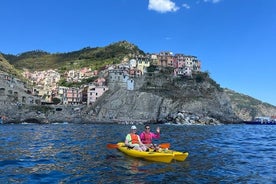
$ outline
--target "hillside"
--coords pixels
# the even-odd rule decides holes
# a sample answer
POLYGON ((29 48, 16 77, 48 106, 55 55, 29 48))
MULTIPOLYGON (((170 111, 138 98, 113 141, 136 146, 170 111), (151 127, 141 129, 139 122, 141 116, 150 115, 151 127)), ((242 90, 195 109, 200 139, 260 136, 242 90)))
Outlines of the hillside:
POLYGON ((250 120, 255 117, 258 116, 275 116, 276 114, 276 107, 272 105, 253 98, 247 95, 242 94, 229 89, 224 89, 225 93, 230 97, 231 101, 231 105, 237 116, 244 120, 250 120))
POLYGON ((8 60, 10 64, 14 65, 14 67, 20 70, 26 68, 32 71, 37 70, 58 69, 64 71, 77 68, 86 67, 90 67, 93 69, 99 69, 107 65, 112 64, 120 63, 125 57, 129 57, 134 54, 137 55, 145 53, 134 45, 126 41, 116 42, 105 47, 97 47, 93 48, 87 47, 80 50, 66 53, 58 53, 52 54, 44 51, 38 50, 26 52, 18 55, 2 54, 8 60))
POLYGON ((2 54, 0 54, 0 71, 10 74, 20 79, 24 80, 22 75, 20 74, 22 73, 13 66, 4 58, 2 54))

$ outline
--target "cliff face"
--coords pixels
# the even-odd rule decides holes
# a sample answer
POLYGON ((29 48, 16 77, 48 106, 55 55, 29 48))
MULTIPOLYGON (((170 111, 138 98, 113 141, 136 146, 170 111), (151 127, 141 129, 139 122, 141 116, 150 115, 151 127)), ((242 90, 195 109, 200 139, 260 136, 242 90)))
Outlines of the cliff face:
POLYGON ((200 73, 195 75, 191 78, 175 78, 170 75, 171 71, 159 71, 161 72, 147 74, 141 78, 135 79, 135 91, 130 91, 120 88, 112 91, 108 91, 92 108, 87 111, 95 118, 102 120, 129 121, 141 121, 164 122, 171 121, 175 123, 195 123, 212 124, 213 122, 230 123, 238 123, 244 120, 250 120, 257 116, 269 116, 276 115, 276 107, 245 95, 240 94, 230 90, 220 88, 218 84, 210 78, 207 73, 200 73))
POLYGON ((262 102, 249 96, 232 91, 234 90, 224 89, 225 92, 229 97, 231 101, 231 105, 236 115, 242 119, 248 121, 258 116, 275 116, 276 114, 276 107, 267 103, 262 102))
POLYGON ((187 100, 189 99, 183 100, 181 99, 175 100, 165 97, 159 96, 155 94, 144 92, 139 92, 137 91, 133 92, 122 89, 117 90, 119 91, 105 95, 105 99, 98 103, 95 107, 95 118, 102 120, 129 121, 143 121, 164 122, 168 120, 172 120, 180 113, 189 113, 194 116, 201 118, 211 117, 221 122, 239 122, 240 120, 235 114, 232 109, 230 105, 228 96, 222 93, 217 93, 213 98, 205 99, 207 98, 202 98, 187 100))
POLYGON ((240 122, 241 120, 235 113, 232 108, 230 99, 217 84, 208 77, 208 75, 200 74, 198 80, 194 78, 174 78, 161 72, 162 73, 156 73, 148 74, 141 78, 135 80, 136 88, 134 91, 130 91, 120 88, 108 92, 100 99, 98 101, 90 111, 90 114, 93 114, 95 118, 119 121, 145 121, 160 122, 175 121, 179 114, 182 116, 189 114, 189 116, 184 117, 184 123, 187 122, 187 118, 196 117, 194 122, 198 122, 207 117, 212 118, 216 121, 223 122, 240 122))

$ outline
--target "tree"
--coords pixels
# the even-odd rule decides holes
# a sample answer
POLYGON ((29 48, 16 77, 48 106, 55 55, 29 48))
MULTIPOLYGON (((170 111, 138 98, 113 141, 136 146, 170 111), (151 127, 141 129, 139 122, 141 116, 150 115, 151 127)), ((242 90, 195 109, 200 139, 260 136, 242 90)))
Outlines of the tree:
POLYGON ((54 97, 52 100, 52 102, 56 105, 60 103, 62 101, 58 98, 54 97))

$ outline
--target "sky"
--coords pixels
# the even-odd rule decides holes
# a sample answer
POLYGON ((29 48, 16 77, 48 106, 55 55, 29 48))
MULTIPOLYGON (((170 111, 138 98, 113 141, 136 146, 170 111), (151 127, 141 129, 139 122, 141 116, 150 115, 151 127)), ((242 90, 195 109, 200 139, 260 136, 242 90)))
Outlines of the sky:
POLYGON ((39 0, 1 0, 0 23, 0 52, 7 54, 17 54, 34 50, 42 50, 52 53, 58 53, 75 51, 87 47, 102 47, 116 42, 125 40, 136 45, 146 53, 158 53, 164 51, 196 56, 202 63, 202 71, 209 72, 210 76, 221 86, 252 97, 276 106, 276 0, 270 0, 39 0))

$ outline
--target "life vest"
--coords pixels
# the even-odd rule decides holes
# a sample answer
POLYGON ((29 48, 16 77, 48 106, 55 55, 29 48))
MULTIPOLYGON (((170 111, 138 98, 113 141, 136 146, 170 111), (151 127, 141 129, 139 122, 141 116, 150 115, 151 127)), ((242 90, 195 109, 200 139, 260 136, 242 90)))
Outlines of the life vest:
POLYGON ((138 135, 133 133, 130 134, 131 138, 131 143, 134 144, 139 144, 139 142, 138 135))
POLYGON ((144 131, 144 138, 143 143, 146 144, 151 144, 152 142, 152 137, 150 133, 145 133, 144 131))

